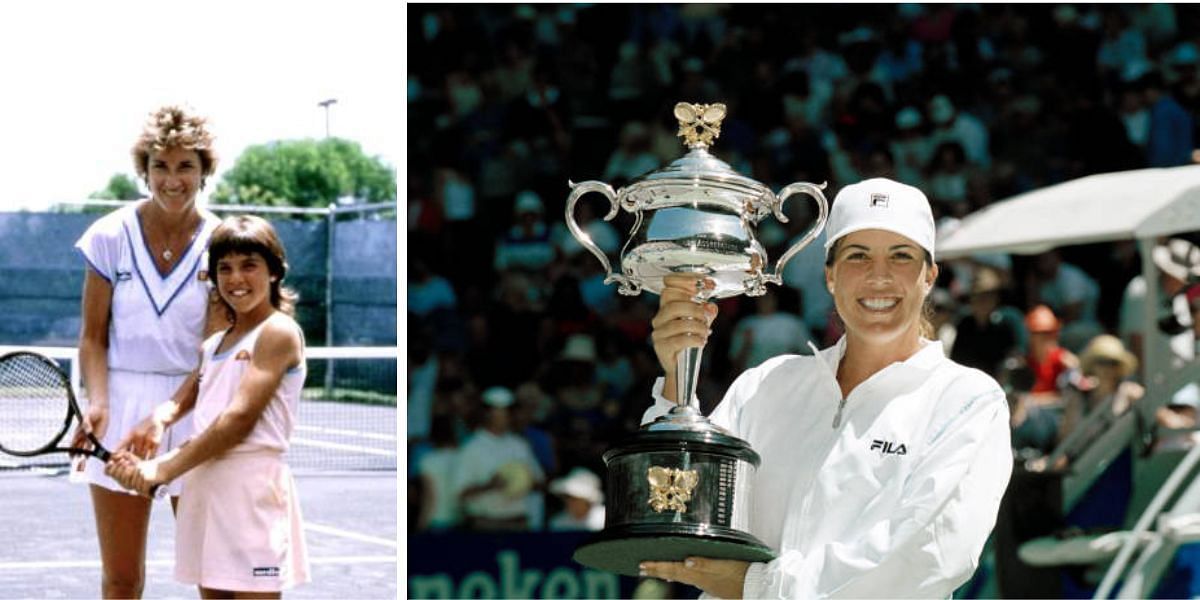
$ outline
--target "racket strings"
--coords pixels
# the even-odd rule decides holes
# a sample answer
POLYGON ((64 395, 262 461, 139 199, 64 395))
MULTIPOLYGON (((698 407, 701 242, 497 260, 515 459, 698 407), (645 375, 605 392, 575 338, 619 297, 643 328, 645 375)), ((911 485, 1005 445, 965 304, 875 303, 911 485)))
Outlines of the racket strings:
POLYGON ((13 453, 31 453, 55 445, 66 432, 70 410, 67 382, 59 370, 45 359, 31 354, 13 354, 0 359, 0 448, 13 453))

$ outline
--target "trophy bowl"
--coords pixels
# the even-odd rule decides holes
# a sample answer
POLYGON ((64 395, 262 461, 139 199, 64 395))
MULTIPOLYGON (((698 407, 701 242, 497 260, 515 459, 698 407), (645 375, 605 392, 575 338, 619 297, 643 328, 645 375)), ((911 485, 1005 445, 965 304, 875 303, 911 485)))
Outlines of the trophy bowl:
MULTIPOLYGON (((674 112, 689 152, 665 168, 646 174, 618 191, 598 180, 572 184, 566 207, 566 224, 577 241, 600 261, 606 272, 605 283, 617 283, 620 294, 661 293, 667 274, 690 274, 711 279, 716 287, 699 289, 694 299, 699 302, 745 294, 753 297, 766 293, 766 283, 780 284, 784 265, 819 234, 828 217, 828 204, 820 186, 804 182, 791 183, 776 194, 763 184, 740 174, 706 150, 719 134, 726 106, 678 103, 674 112), (604 220, 612 220, 622 208, 634 215, 634 224, 620 255, 620 273, 614 273, 610 261, 573 218, 579 198, 593 192, 606 196, 611 206, 604 220), (769 215, 786 224, 782 204, 796 193, 811 197, 817 208, 816 219, 803 236, 784 252, 770 271, 766 250, 756 238, 755 226, 769 215)), ((747 532, 753 496, 752 480, 761 459, 749 444, 709 421, 699 410, 695 392, 702 348, 689 348, 679 353, 676 369, 676 407, 605 452, 608 495, 605 528, 575 551, 574 560, 590 567, 637 577, 641 561, 680 561, 691 555, 756 562, 774 559, 772 550, 747 532)))

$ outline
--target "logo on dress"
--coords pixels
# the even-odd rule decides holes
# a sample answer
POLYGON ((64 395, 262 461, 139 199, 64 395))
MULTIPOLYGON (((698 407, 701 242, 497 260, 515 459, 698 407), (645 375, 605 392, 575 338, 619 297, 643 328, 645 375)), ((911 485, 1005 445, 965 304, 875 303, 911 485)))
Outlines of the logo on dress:
POLYGON ((883 455, 906 455, 907 453, 906 447, 904 443, 896 444, 893 442, 878 440, 873 440, 871 445, 870 450, 874 451, 878 450, 883 455))
POLYGON ((252 575, 255 577, 278 577, 280 574, 280 569, 277 567, 258 567, 252 569, 252 575))
POLYGON ((208 280, 208 270, 199 270, 197 276, 198 280, 203 282, 208 280))
POLYGON ((128 281, 132 279, 132 272, 128 271, 116 271, 116 281, 119 282, 128 281))
POLYGON ((234 357, 236 361, 247 361, 251 360, 251 354, 247 350, 243 349, 237 353, 234 357))
POLYGON ((889 198, 887 194, 879 193, 872 193, 870 196, 870 207, 880 207, 885 208, 888 206, 889 198))

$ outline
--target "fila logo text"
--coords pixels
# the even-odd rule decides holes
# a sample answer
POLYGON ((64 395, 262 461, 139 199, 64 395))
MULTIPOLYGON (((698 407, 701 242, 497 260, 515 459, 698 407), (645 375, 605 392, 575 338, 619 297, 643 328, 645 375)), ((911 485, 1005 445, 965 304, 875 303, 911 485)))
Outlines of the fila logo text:
POLYGON ((877 440, 873 440, 869 450, 874 451, 878 451, 883 455, 906 455, 907 453, 906 447, 904 443, 896 444, 892 442, 877 440))

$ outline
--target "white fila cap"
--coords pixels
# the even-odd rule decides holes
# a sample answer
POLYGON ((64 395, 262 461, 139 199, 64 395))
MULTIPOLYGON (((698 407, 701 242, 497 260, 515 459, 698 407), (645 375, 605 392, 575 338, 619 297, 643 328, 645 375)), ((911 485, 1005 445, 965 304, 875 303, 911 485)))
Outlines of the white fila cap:
POLYGON ((848 234, 867 229, 881 229, 905 236, 927 251, 933 260, 934 256, 935 226, 930 205, 926 195, 915 187, 884 178, 873 178, 843 187, 836 196, 827 222, 827 239, 825 247, 827 253, 836 241, 848 234))

